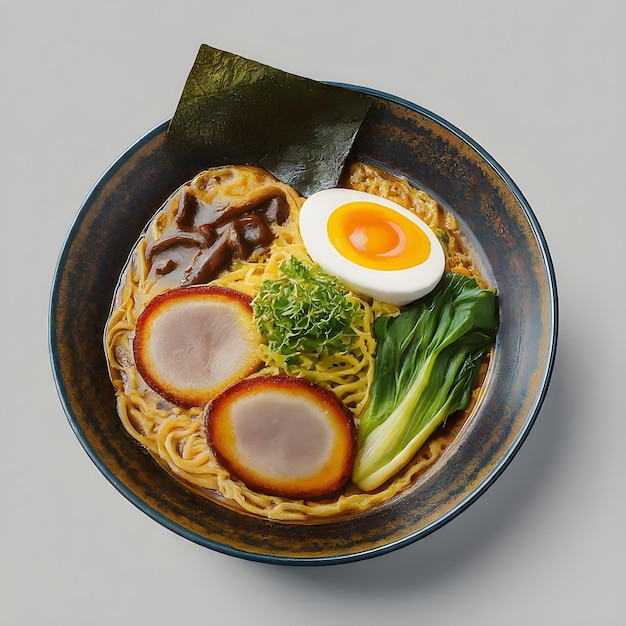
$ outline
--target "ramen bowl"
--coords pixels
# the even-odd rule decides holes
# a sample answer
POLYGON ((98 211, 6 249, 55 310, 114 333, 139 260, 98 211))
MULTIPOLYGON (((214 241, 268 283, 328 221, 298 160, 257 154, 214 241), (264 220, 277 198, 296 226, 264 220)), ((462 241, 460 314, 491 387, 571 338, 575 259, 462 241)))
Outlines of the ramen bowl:
POLYGON ((458 515, 487 490, 515 456, 537 417, 549 383, 555 355, 557 335, 557 289, 548 247, 534 214, 517 186, 489 154, 455 126, 417 105, 377 91, 342 85, 370 95, 374 102, 356 138, 350 158, 374 163, 424 189, 457 215, 473 249, 480 271, 499 292, 500 327, 481 399, 467 423, 437 462, 409 488, 384 504, 363 513, 316 523, 278 522, 239 512, 203 497, 169 475, 126 432, 118 416, 103 347, 103 333, 120 273, 132 248, 147 222, 174 190, 194 176, 202 167, 171 156, 165 141, 167 121, 156 127, 127 150, 92 188, 71 227, 60 256, 52 289, 50 312, 50 353, 59 396, 72 428, 87 454, 110 482, 127 499, 155 521, 199 545, 240 558, 285 565, 325 565, 370 558, 405 546, 431 533, 458 515))

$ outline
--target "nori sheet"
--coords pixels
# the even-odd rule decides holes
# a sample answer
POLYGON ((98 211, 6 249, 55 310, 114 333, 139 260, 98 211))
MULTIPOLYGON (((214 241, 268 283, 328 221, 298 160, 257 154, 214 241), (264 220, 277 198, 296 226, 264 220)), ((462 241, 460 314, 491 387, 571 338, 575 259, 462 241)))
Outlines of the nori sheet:
POLYGON ((184 87, 179 103, 168 127, 167 140, 174 151, 189 158, 219 165, 251 164, 266 168, 279 179, 292 186, 306 197, 319 190, 336 186, 357 132, 371 104, 371 98, 348 88, 323 83, 291 74, 203 44, 200 48, 184 87))

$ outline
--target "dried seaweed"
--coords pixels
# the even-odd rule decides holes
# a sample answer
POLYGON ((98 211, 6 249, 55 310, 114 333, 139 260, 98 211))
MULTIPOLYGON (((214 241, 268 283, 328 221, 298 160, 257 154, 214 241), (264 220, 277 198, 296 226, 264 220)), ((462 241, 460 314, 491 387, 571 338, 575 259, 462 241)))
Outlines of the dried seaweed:
POLYGON ((167 141, 176 152, 194 158, 201 158, 208 164, 249 164, 264 167, 281 180, 291 185, 305 196, 322 189, 336 186, 355 137, 371 103, 369 96, 348 88, 324 83, 294 75, 203 44, 200 48, 184 87, 178 106, 168 128, 167 141))

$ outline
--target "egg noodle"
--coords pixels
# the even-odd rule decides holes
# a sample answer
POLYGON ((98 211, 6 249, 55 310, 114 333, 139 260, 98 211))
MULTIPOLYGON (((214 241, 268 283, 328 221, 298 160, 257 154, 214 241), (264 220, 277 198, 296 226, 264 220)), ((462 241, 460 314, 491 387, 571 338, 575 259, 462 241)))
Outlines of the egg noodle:
MULTIPOLYGON (((137 318, 151 298, 170 286, 156 280, 148 258, 149 245, 171 231, 178 203, 176 193, 154 217, 134 248, 118 285, 104 338, 111 379, 116 392, 118 414, 126 430, 138 442, 166 469, 192 489, 226 506, 279 521, 314 521, 366 511, 390 499, 401 492, 438 459, 461 427, 479 392, 479 385, 475 390, 469 407, 431 437, 408 466, 393 479, 374 492, 363 493, 350 483, 338 497, 312 501, 296 500, 254 492, 232 476, 216 462, 205 437, 201 406, 187 409, 168 403, 146 385, 134 365, 132 345, 137 318)), ((373 320, 379 315, 398 313, 398 307, 350 293, 348 297, 362 311, 353 327, 356 337, 349 352, 310 362, 305 361, 289 371, 290 375, 306 378, 334 391, 352 412, 356 421, 367 404, 374 369, 375 339, 372 333, 373 320)), ((426 193, 413 187, 404 179, 391 175, 371 165, 356 162, 348 170, 341 184, 346 187, 372 193, 392 200, 417 214, 439 235, 446 252, 446 269, 474 276, 484 285, 472 259, 456 218, 426 193)), ((257 259, 238 261, 211 283, 232 288, 253 297, 263 281, 280 277, 280 264, 292 256, 311 264, 298 229, 298 213, 304 200, 293 189, 272 179, 271 184, 284 193, 289 207, 289 219, 281 225, 272 224, 275 237, 269 252, 257 259)), ((254 375, 280 373, 280 361, 265 349, 265 366, 254 375)))

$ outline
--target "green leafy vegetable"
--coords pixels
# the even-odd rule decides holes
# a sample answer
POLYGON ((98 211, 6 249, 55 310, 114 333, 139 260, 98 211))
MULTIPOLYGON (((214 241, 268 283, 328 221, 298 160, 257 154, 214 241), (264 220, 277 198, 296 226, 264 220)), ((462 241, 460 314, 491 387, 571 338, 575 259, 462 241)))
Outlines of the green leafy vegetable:
POLYGON ((481 289, 473 278, 449 272, 430 295, 406 306, 397 317, 382 316, 375 321, 374 330, 378 342, 370 404, 363 415, 359 427, 359 447, 352 479, 363 490, 370 491, 378 487, 408 463, 428 437, 455 411, 466 408, 483 358, 493 344, 498 324, 496 291, 481 289))
POLYGON ((292 363, 304 354, 320 357, 346 351, 355 335, 352 323, 358 313, 355 304, 346 298, 347 292, 336 278, 326 275, 316 266, 310 266, 292 256, 281 265, 282 276, 275 280, 265 280, 252 301, 252 307, 259 329, 266 336, 269 352, 281 354, 286 364, 292 363))

